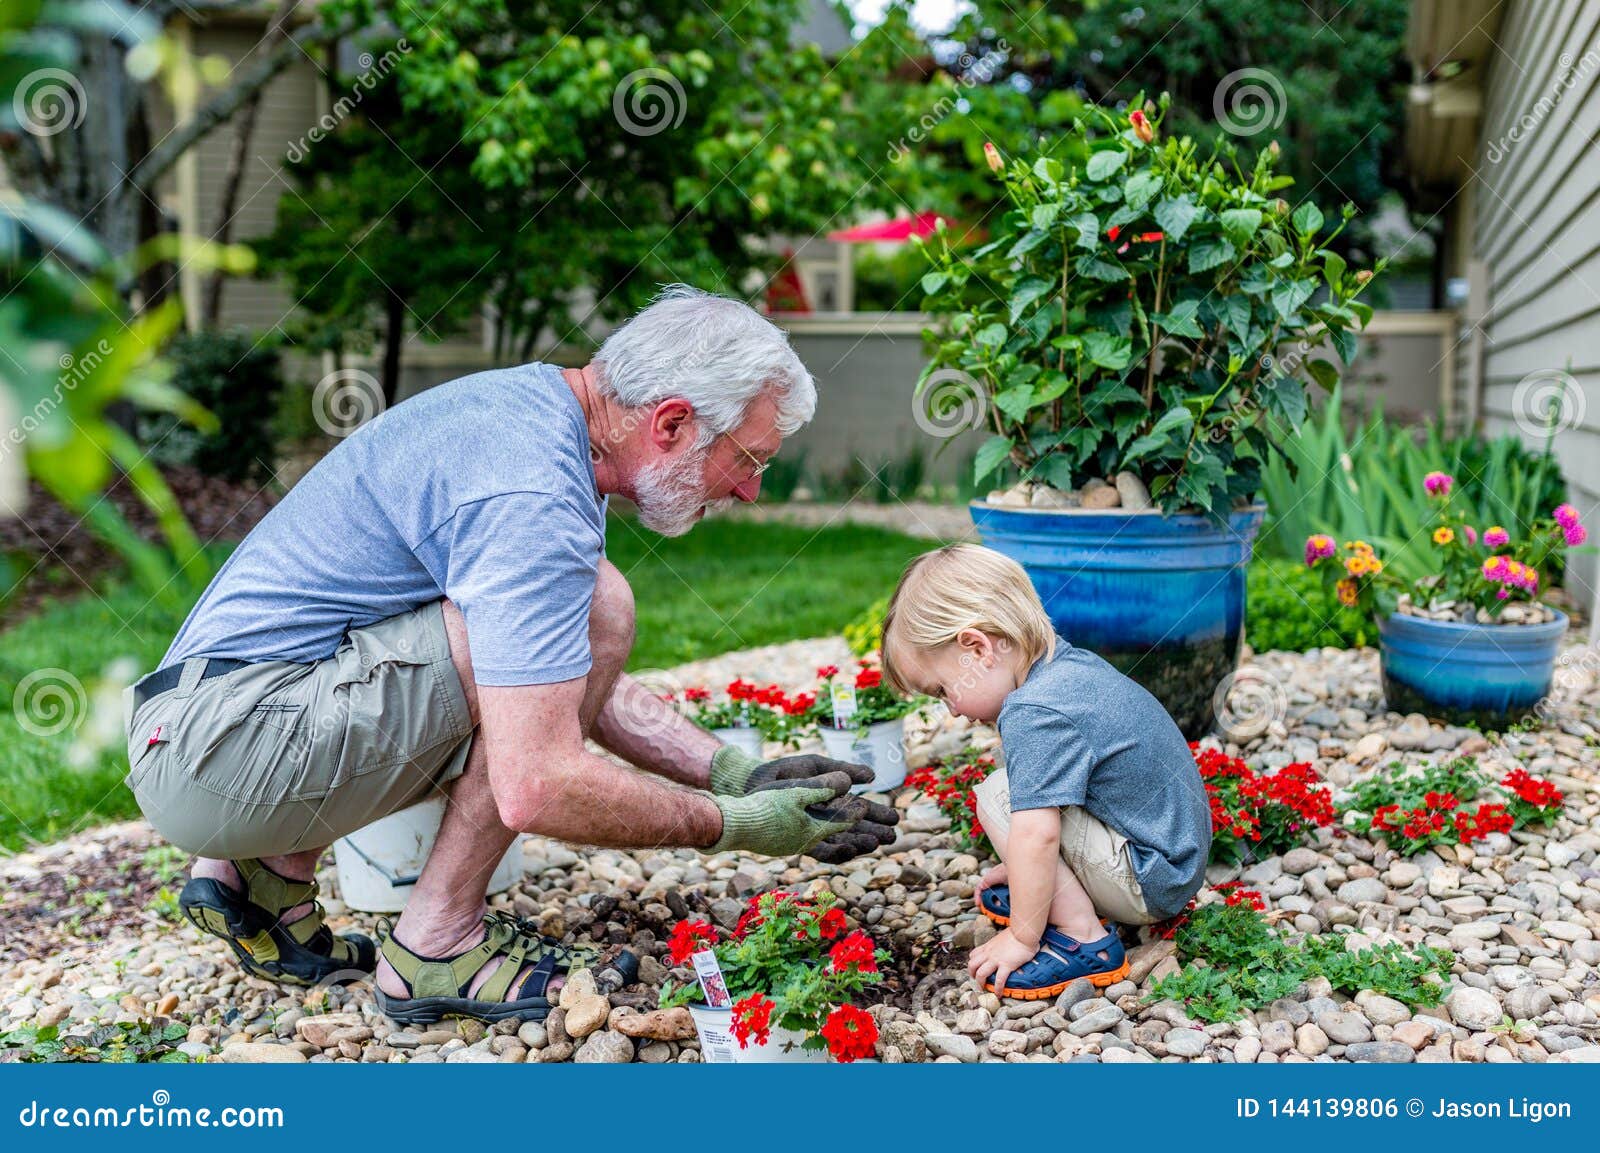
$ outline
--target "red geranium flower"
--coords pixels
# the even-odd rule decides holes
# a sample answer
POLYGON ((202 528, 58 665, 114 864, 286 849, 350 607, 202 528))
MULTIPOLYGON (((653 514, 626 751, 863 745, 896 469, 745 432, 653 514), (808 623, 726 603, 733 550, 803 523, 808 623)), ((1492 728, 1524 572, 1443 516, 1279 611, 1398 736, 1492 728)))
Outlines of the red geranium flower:
MULTIPOLYGON (((810 922, 816 925, 821 940, 833 940, 847 929, 847 918, 843 910, 832 906, 810 922)), ((800 940, 807 936, 809 926, 803 925, 795 930, 795 939, 800 940)))
POLYGON ((880 670, 873 668, 864 668, 856 675, 855 684, 856 689, 866 689, 880 686, 882 679, 882 674, 880 670))
POLYGON ((684 690, 684 697, 686 701, 693 702, 708 700, 711 694, 708 689, 695 687, 684 690))
POLYGON ((736 678, 727 687, 727 691, 730 698, 736 701, 753 700, 757 690, 754 684, 736 678))
POLYGON ((816 674, 819 679, 828 679, 836 676, 839 672, 838 666, 830 664, 818 668, 816 674))
POLYGON ((703 920, 694 921, 680 920, 674 927, 669 936, 670 959, 674 965, 680 965, 687 961, 692 954, 716 944, 716 930, 710 922, 703 920))
POLYGON ((731 1030, 741 1049, 746 1048, 752 1039, 758 1044, 766 1043, 770 1035, 770 1024, 775 1002, 757 992, 737 1002, 732 1007, 731 1030))
POLYGON ((868 1012, 848 1004, 840 1006, 829 1015, 820 1031, 834 1059, 842 1063, 849 1063, 857 1059, 869 1057, 873 1054, 878 1036, 876 1023, 868 1012))

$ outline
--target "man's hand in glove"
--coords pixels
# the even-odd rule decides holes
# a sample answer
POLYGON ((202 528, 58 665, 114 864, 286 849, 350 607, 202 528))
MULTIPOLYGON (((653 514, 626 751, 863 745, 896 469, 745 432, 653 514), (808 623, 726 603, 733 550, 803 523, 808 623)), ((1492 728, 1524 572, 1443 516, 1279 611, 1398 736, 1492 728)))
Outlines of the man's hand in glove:
POLYGON ((815 767, 840 766, 816 775, 793 777, 774 772, 745 795, 714 796, 723 818, 723 833, 710 852, 738 849, 780 858, 808 852, 826 863, 839 863, 893 841, 898 814, 891 808, 848 793, 852 785, 870 781, 870 770, 817 757, 795 757, 768 764, 783 766, 785 761, 809 762, 815 767))
POLYGON ((853 785, 868 784, 873 778, 873 770, 868 766, 836 760, 814 754, 784 757, 765 762, 731 745, 724 745, 712 756, 709 788, 712 793, 723 796, 744 796, 776 781, 793 781, 816 777, 835 772, 843 772, 850 776, 853 785))

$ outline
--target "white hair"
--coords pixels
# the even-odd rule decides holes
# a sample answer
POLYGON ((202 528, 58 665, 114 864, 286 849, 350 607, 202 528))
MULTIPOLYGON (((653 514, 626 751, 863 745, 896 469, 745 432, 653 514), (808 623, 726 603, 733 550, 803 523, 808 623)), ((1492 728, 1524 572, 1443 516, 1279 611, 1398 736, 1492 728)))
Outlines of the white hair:
POLYGON ((680 284, 666 286, 650 304, 607 337, 593 359, 600 389, 626 409, 652 406, 672 396, 690 402, 701 425, 697 443, 703 445, 739 426, 754 400, 770 392, 777 407, 777 428, 781 436, 791 435, 812 418, 816 403, 815 383, 781 329, 746 304, 680 284))

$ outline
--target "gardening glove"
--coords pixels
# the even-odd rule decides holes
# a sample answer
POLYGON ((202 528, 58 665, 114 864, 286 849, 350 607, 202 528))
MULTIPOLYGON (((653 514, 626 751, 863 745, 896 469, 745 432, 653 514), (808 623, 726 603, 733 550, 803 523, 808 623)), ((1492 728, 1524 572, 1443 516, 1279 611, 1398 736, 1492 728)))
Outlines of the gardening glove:
POLYGON ((835 760, 814 754, 785 757, 765 762, 733 746, 723 745, 711 759, 710 792, 723 796, 745 796, 775 781, 792 781, 817 777, 827 773, 844 772, 850 776, 852 785, 867 784, 873 779, 873 770, 867 766, 835 760))
POLYGON ((893 810, 848 793, 854 779, 846 772, 832 772, 808 778, 771 781, 744 797, 713 796, 723 816, 723 833, 709 851, 743 850, 774 857, 787 857, 809 852, 829 838, 848 833, 854 840, 845 844, 864 843, 869 836, 876 843, 882 834, 876 830, 892 825, 898 816, 893 810))

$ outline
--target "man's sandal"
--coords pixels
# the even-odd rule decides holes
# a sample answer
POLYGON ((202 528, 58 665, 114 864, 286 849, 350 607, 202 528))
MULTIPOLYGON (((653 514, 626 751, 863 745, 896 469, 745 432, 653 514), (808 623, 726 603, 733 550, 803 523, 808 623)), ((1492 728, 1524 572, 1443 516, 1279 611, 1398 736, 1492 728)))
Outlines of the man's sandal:
POLYGON ((251 975, 286 984, 313 986, 342 974, 352 981, 373 972, 377 960, 374 943, 363 934, 334 935, 324 922, 324 910, 316 899, 319 889, 315 881, 296 881, 277 874, 255 858, 232 861, 247 886, 244 894, 212 878, 191 878, 178 897, 182 913, 197 929, 227 941, 242 967, 251 975), (280 924, 280 916, 287 910, 308 902, 313 904, 312 912, 290 924, 280 924))
POLYGON ((1033 959, 1009 975, 1006 988, 996 989, 991 982, 985 982, 983 988, 1000 996, 1025 1000, 1040 1000, 1059 996, 1074 980, 1086 979, 1094 986, 1104 988, 1123 980, 1131 970, 1120 938, 1115 930, 1097 941, 1080 942, 1050 926, 1043 934, 1039 950, 1033 959))
MULTIPOLYGON (((990 886, 979 891, 980 910, 989 920, 1002 927, 1009 925, 1011 918, 1009 886, 1004 884, 990 886)), ((1105 918, 1101 918, 1101 923, 1114 931, 1117 929, 1117 924, 1105 918)))
MULTIPOLYGON (((389 997, 380 987, 375 994, 380 1012, 400 1024, 429 1024, 446 1017, 469 1018, 490 1022, 512 1019, 542 1021, 556 1004, 549 985, 556 977, 601 965, 598 948, 563 945, 537 931, 530 923, 501 912, 485 915, 486 937, 478 946, 454 957, 427 957, 414 953, 396 941, 390 923, 379 924, 379 950, 408 990, 408 998, 389 997), (472 998, 467 994, 473 980, 491 959, 498 956, 504 959, 472 998), (511 986, 520 971, 529 964, 533 965, 514 992, 511 986)), ((625 950, 603 967, 617 970, 626 985, 637 980, 639 964, 635 955, 625 950)))

